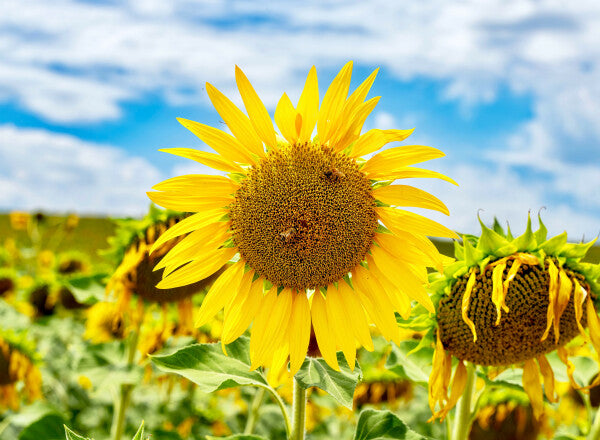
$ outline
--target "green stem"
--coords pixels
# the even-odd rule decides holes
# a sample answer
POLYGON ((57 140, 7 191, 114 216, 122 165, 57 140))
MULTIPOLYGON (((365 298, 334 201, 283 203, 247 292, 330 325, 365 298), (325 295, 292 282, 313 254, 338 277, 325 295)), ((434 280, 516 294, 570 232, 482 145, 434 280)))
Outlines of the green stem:
POLYGON ((301 387, 294 377, 293 400, 292 415, 293 419, 292 424, 292 432, 289 440, 304 440, 305 436, 306 412, 307 394, 305 389, 301 387))
POLYGON ((467 380, 463 394, 457 405, 452 435, 451 440, 467 440, 472 422, 471 413, 471 403, 474 391, 474 385, 476 376, 475 373, 475 367, 472 363, 467 363, 467 380))
POLYGON ((273 399, 278 405, 284 419, 286 431, 287 436, 290 437, 292 428, 288 412, 285 404, 282 398, 277 393, 274 389, 267 385, 260 385, 254 385, 269 392, 273 399))
POLYGON ((600 409, 598 409, 595 415, 592 426, 589 433, 587 437, 588 440, 599 440, 600 438, 600 409))
POLYGON ((248 416, 246 424, 244 431, 244 434, 252 434, 255 426, 258 419, 258 414, 263 400, 266 392, 265 388, 261 388, 256 391, 248 416))

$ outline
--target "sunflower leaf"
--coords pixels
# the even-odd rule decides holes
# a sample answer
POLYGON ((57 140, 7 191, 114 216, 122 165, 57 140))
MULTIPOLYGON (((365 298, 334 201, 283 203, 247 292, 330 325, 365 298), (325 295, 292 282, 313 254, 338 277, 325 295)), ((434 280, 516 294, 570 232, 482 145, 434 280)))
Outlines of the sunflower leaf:
POLYGON ((162 371, 178 374, 197 384, 201 391, 208 392, 229 388, 248 385, 266 387, 268 383, 265 377, 258 371, 250 371, 249 346, 249 338, 241 337, 226 347, 227 355, 224 354, 220 343, 206 344, 197 344, 185 347, 170 355, 151 357, 153 363, 162 371))
POLYGON ((90 438, 84 437, 79 435, 72 431, 65 425, 64 427, 67 440, 91 440, 90 438))
POLYGON ((48 413, 38 419, 23 429, 19 435, 18 440, 36 440, 40 439, 49 440, 62 440, 64 437, 64 432, 63 428, 64 420, 60 414, 54 413, 48 413))
POLYGON ((420 341, 404 341, 398 346, 392 342, 392 350, 385 364, 385 368, 397 374, 401 377, 412 381, 422 386, 426 387, 429 379, 429 373, 431 369, 431 361, 433 354, 431 347, 419 347, 420 341))
POLYGON ((267 438, 262 436, 250 434, 236 434, 234 435, 229 436, 225 437, 222 437, 206 436, 206 440, 261 440, 268 440, 267 438))
POLYGON ((431 438, 419 434, 412 430, 400 419, 394 414, 388 410, 382 411, 371 409, 365 409, 360 414, 355 433, 354 440, 400 439, 411 440, 426 440, 431 438))
POLYGON ((354 391, 358 383, 362 378, 362 372, 357 362, 353 372, 350 369, 342 352, 337 352, 337 358, 341 371, 335 371, 321 358, 307 358, 298 372, 295 376, 296 380, 302 388, 316 387, 321 389, 326 392, 342 405, 350 409, 353 407, 353 399, 354 391))

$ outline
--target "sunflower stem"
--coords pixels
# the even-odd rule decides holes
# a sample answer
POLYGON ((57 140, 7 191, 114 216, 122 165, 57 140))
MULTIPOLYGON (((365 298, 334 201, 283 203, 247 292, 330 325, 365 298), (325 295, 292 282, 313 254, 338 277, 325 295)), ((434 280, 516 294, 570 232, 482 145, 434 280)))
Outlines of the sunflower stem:
POLYGON ((474 392, 475 376, 475 366, 468 362, 466 366, 467 372, 467 379, 464 391, 457 405, 451 440, 467 440, 472 422, 471 411, 471 403, 474 392))
POLYGON ((258 419, 258 414, 263 400, 266 393, 266 391, 263 387, 256 390, 256 392, 248 416, 246 424, 244 431, 244 434, 252 434, 255 426, 258 419))
POLYGON ((600 409, 598 409, 596 413, 589 433, 587 437, 588 440, 599 440, 600 438, 600 409))
POLYGON ((292 418, 292 432, 289 440, 304 440, 305 435, 307 392, 294 377, 293 399, 292 418))

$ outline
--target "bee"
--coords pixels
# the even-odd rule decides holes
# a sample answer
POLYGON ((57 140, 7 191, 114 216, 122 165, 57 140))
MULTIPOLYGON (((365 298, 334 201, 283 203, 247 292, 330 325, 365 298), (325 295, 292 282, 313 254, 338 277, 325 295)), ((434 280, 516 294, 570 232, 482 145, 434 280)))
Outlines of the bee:
POLYGON ((325 175, 327 179, 331 181, 336 182, 345 177, 344 173, 335 167, 330 170, 325 172, 325 175))
POLYGON ((297 230, 293 227, 291 227, 286 230, 280 234, 281 239, 286 243, 289 243, 293 241, 297 234, 297 230))

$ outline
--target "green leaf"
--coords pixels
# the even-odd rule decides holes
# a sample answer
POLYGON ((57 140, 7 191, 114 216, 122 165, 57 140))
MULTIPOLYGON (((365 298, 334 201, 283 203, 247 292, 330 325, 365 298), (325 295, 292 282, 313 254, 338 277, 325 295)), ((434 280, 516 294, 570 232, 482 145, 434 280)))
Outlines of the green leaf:
POLYGON ((241 337, 226 347, 228 356, 223 353, 220 343, 206 344, 196 344, 181 349, 170 355, 162 356, 151 356, 152 362, 162 371, 179 374, 197 384, 201 391, 209 393, 218 390, 246 385, 263 386, 268 386, 268 382, 262 374, 257 371, 250 371, 249 346, 249 338, 241 337))
POLYGON ((92 439, 85 437, 81 436, 77 434, 72 431, 65 425, 64 428, 67 440, 92 440, 92 439))
POLYGON ((63 428, 65 420, 58 414, 47 414, 23 429, 19 435, 18 440, 38 440, 42 439, 47 440, 63 440, 64 436, 64 430, 63 428))
POLYGON ((70 290, 77 301, 82 304, 93 304, 104 299, 105 295, 105 289, 103 282, 107 275, 102 273, 92 275, 70 278, 64 282, 65 286, 70 290))
POLYGON ((302 388, 317 387, 325 391, 337 401, 347 408, 352 409, 354 392, 359 380, 362 378, 362 372, 358 364, 355 365, 354 371, 351 371, 342 353, 338 351, 337 358, 341 371, 335 371, 321 358, 316 358, 308 357, 296 375, 295 378, 302 388))
POLYGON ((206 436, 206 440, 219 440, 217 439, 226 440, 270 440, 265 437, 256 435, 238 434, 236 434, 231 436, 223 437, 206 436))
POLYGON ((354 438, 354 440, 400 439, 411 440, 426 440, 431 438, 419 434, 412 430, 400 419, 394 414, 387 410, 383 411, 379 411, 371 409, 366 409, 361 412, 359 418, 354 438))
POLYGON ((419 347, 419 341, 404 341, 398 346, 392 342, 392 350, 385 364, 385 368, 392 371, 402 378, 407 379, 426 387, 429 379, 433 354, 433 349, 430 347, 419 347))
POLYGON ((136 434, 132 440, 143 440, 144 432, 144 421, 142 421, 140 426, 136 434))

